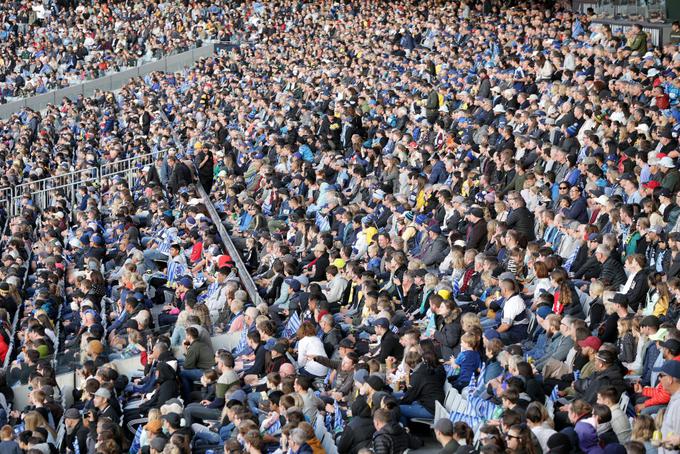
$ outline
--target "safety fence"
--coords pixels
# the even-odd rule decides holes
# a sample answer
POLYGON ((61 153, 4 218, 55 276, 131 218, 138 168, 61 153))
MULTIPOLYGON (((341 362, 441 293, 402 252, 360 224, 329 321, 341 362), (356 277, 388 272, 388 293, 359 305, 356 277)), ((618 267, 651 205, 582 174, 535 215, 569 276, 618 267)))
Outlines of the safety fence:
POLYGON ((155 71, 170 72, 182 70, 198 60, 213 55, 215 43, 206 43, 205 45, 183 52, 165 57, 158 60, 76 85, 39 95, 21 99, 0 105, 0 118, 6 118, 24 108, 29 108, 39 112, 50 104, 57 105, 65 98, 74 99, 82 96, 87 97, 92 95, 97 91, 111 91, 119 89, 131 79, 137 77, 142 77, 155 71))

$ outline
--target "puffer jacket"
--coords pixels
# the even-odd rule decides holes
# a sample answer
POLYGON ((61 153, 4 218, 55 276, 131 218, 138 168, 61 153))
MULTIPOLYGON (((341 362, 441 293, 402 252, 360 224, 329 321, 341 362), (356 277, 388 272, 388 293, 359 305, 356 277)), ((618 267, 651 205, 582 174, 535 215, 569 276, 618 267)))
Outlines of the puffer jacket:
POLYGON ((372 442, 374 454, 401 454, 409 448, 409 436, 403 427, 396 422, 390 422, 384 426, 381 430, 377 431, 373 436, 373 442, 372 442))

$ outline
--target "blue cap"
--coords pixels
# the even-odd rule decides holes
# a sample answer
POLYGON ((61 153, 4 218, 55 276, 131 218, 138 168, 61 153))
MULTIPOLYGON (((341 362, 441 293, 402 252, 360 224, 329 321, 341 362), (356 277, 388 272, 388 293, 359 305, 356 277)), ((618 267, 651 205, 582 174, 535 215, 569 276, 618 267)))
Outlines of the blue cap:
POLYGON ((429 232, 433 232, 437 234, 441 234, 441 227, 437 224, 431 225, 428 229, 429 232))
POLYGON ((488 328, 483 332, 483 336, 489 340, 498 339, 500 339, 500 335, 496 330, 492 328, 488 328))
POLYGON ((193 281, 191 277, 185 276, 178 281, 178 284, 183 286, 187 288, 192 288, 193 286, 193 281))
POLYGON ((674 378, 680 379, 680 361, 672 360, 668 360, 662 365, 660 373, 670 376, 674 378))
POLYGON ((420 214, 416 216, 415 220, 416 224, 422 225, 426 223, 428 219, 428 217, 427 216, 423 214, 420 214))
POLYGON ((294 291, 300 291, 301 287, 301 282, 296 279, 286 279, 285 281, 288 286, 294 291))
POLYGON ((384 317, 381 317, 374 321, 373 325, 377 327, 378 326, 382 327, 383 328, 389 328, 390 323, 388 319, 384 317))
POLYGON ((552 312, 551 308, 547 306, 540 306, 537 310, 537 316, 538 316, 544 319, 552 312))

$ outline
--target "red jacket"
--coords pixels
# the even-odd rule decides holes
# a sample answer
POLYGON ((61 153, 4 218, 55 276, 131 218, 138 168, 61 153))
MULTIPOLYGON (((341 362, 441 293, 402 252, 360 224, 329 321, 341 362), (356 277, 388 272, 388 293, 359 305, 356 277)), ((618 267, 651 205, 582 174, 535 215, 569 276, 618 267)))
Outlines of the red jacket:
MULTIPOLYGON (((656 387, 644 387, 642 391, 643 396, 649 397, 649 399, 644 402, 644 407, 649 407, 659 405, 664 405, 669 403, 670 399, 670 395, 662 386, 660 382, 659 382, 656 387)), ((679 355, 675 357, 674 356, 673 360, 680 361, 680 355, 679 355)))

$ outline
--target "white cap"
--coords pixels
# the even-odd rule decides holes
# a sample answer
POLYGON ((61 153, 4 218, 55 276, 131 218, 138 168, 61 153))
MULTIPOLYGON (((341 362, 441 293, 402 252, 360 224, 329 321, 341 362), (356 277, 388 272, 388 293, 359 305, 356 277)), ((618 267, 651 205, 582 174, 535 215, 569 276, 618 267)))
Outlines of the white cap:
POLYGON ((608 203, 609 199, 609 197, 605 195, 601 195, 595 199, 595 202, 601 205, 605 205, 608 203))
POLYGON ((670 168, 674 168, 675 166, 673 159, 667 156, 665 156, 659 161, 659 165, 663 167, 670 168))

